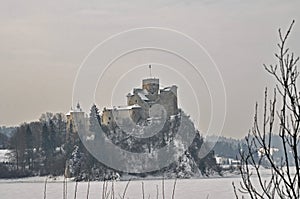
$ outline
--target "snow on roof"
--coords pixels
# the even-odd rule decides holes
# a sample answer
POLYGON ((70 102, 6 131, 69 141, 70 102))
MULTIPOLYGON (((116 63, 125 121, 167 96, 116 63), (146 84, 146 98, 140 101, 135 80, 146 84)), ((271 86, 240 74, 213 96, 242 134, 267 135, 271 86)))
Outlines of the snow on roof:
POLYGON ((140 98, 144 101, 149 101, 149 98, 145 96, 148 95, 148 91, 145 89, 139 89, 141 90, 136 90, 137 93, 140 98))
POLYGON ((175 88, 176 90, 177 86, 176 85, 172 85, 172 86, 165 87, 160 89, 162 91, 174 91, 175 88))
POLYGON ((142 93, 138 93, 138 96, 144 101, 148 101, 150 99, 148 98, 142 93))
POLYGON ((160 90, 166 91, 170 91, 171 89, 171 87, 166 87, 160 90))
POLYGON ((112 108, 105 108, 105 110, 115 110, 120 111, 125 110, 129 110, 137 108, 141 108, 142 107, 137 104, 133 104, 135 105, 127 106, 115 106, 112 108))
POLYGON ((76 109, 69 111, 72 112, 82 112, 82 109, 80 108, 74 108, 76 109))
POLYGON ((129 106, 122 106, 114 107, 114 110, 130 110, 136 108, 140 108, 142 107, 136 104, 133 105, 129 106))
POLYGON ((66 115, 66 116, 70 116, 72 112, 73 113, 78 113, 83 112, 81 106, 80 108, 80 104, 78 102, 76 106, 73 110, 72 106, 71 109, 66 115))
POLYGON ((134 108, 141 108, 141 106, 137 104, 135 104, 130 107, 134 108))

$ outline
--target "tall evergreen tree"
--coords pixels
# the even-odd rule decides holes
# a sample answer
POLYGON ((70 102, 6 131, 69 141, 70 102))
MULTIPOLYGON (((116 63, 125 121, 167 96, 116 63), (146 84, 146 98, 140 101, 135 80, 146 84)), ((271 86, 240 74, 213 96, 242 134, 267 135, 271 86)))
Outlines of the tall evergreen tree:
POLYGON ((25 132, 26 148, 26 161, 30 170, 31 170, 33 166, 32 163, 34 158, 33 155, 33 142, 34 144, 33 134, 30 128, 29 124, 24 125, 27 126, 24 128, 26 128, 25 132))
POLYGON ((100 119, 99 110, 95 104, 91 107, 91 108, 89 116, 90 128, 89 127, 90 131, 91 131, 96 133, 99 128, 100 123, 100 119))
POLYGON ((46 123, 43 124, 42 133, 42 149, 44 152, 47 157, 51 152, 50 134, 50 133, 48 129, 48 127, 46 123))

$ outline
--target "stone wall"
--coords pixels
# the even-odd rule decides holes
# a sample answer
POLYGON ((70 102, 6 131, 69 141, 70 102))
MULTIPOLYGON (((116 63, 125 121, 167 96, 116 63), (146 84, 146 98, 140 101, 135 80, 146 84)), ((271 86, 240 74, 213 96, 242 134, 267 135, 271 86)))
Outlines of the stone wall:
POLYGON ((179 114, 178 113, 177 93, 177 86, 175 86, 173 85, 172 87, 163 89, 160 90, 160 104, 166 109, 167 113, 168 116, 175 115, 179 114))
MULTIPOLYGON (((130 106, 134 105, 135 104, 139 104, 137 105, 141 106, 141 110, 138 112, 139 116, 137 116, 144 120, 146 120, 149 116, 148 111, 149 113, 149 107, 150 107, 148 103, 142 100, 140 96, 136 93, 132 94, 134 95, 128 96, 127 101, 127 105, 130 106)), ((137 114, 136 112, 135 114, 137 114)))
POLYGON ((105 107, 102 113, 101 120, 101 125, 104 125, 109 127, 112 128, 116 125, 113 117, 112 109, 107 109, 105 107))

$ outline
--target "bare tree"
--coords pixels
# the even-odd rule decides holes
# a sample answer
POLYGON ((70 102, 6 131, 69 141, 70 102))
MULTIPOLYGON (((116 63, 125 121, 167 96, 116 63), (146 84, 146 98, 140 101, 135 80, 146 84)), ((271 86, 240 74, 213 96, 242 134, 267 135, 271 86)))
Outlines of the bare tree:
POLYGON ((297 82, 299 75, 297 68, 297 64, 299 57, 295 56, 286 46, 287 40, 291 32, 293 26, 295 22, 293 21, 284 35, 279 28, 279 41, 278 46, 279 52, 274 54, 277 60, 277 64, 268 66, 264 65, 265 70, 275 79, 276 85, 272 99, 268 100, 268 92, 266 88, 265 93, 262 120, 258 120, 258 104, 256 104, 255 110, 254 123, 253 127, 246 138, 247 147, 246 151, 241 152, 241 165, 240 170, 242 180, 238 189, 233 183, 236 199, 238 196, 237 189, 241 194, 245 194, 253 198, 300 198, 300 166, 299 146, 300 126, 300 93, 297 87, 297 82), (272 150, 272 137, 277 134, 280 138, 280 142, 283 151, 281 161, 275 161, 272 150), (265 176, 262 172, 262 166, 264 161, 269 166, 271 175, 265 176), (258 156, 258 150, 260 150, 260 156, 258 156))

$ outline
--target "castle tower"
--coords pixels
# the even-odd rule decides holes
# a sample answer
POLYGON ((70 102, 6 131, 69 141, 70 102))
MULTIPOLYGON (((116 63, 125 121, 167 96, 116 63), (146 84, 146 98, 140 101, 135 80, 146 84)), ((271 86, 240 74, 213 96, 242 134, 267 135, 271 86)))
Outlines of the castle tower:
POLYGON ((158 96, 159 88, 159 79, 153 78, 149 78, 147 79, 143 79, 142 82, 142 89, 145 89, 148 93, 147 92, 147 97, 151 100, 156 100, 158 96))
POLYGON ((142 88, 146 90, 151 94, 158 94, 159 86, 159 79, 153 78, 149 78, 147 79, 143 79, 142 84, 142 88))
POLYGON ((69 142, 74 143, 77 137, 78 129, 78 127, 79 123, 84 124, 84 113, 81 108, 79 103, 78 103, 75 109, 71 108, 70 113, 69 111, 66 115, 67 119, 66 130, 66 140, 69 142))

